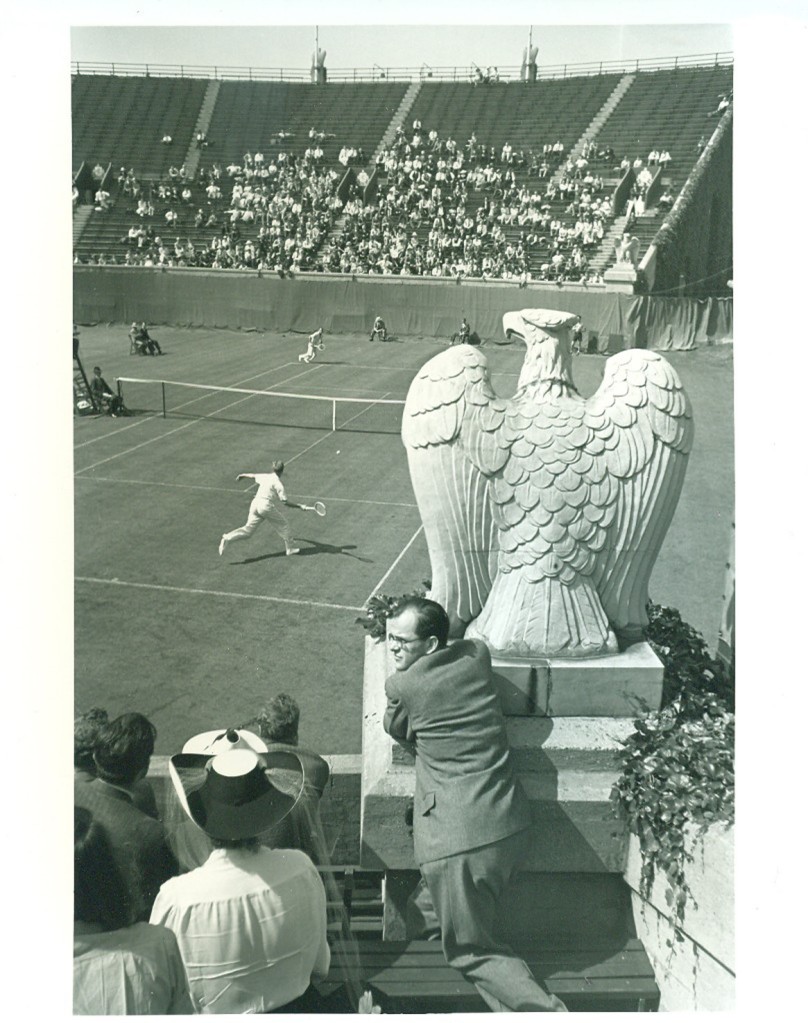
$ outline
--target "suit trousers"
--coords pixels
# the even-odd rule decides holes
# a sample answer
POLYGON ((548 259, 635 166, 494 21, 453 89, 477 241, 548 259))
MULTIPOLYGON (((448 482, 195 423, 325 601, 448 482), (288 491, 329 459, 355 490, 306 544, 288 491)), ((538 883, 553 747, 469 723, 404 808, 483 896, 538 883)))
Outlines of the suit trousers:
POLYGON ((564 1004, 556 997, 546 992, 536 981, 525 962, 507 946, 494 939, 494 928, 497 903, 518 864, 526 854, 530 839, 531 830, 524 830, 494 843, 436 860, 421 864, 422 881, 414 892, 407 910, 408 933, 411 938, 441 936, 442 947, 447 963, 458 970, 473 984, 492 1011, 566 1011, 564 1004))

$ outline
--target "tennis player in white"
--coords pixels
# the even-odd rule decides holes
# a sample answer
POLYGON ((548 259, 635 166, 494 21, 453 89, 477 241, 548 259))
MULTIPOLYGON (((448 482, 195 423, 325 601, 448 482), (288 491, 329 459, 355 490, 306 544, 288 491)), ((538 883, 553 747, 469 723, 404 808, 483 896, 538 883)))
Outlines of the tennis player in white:
POLYGON ((322 340, 323 336, 323 329, 321 326, 317 331, 310 335, 307 346, 306 352, 299 355, 297 360, 308 363, 315 358, 317 351, 324 352, 324 345, 322 340))
POLYGON ((218 548, 220 557, 230 542, 249 538, 264 520, 275 529, 284 541, 287 555, 299 553, 288 522, 281 509, 281 505, 309 510, 306 506, 288 500, 280 478, 284 469, 284 462, 274 461, 271 473, 240 473, 236 479, 253 479, 258 485, 258 490, 251 503, 246 524, 222 535, 218 548))

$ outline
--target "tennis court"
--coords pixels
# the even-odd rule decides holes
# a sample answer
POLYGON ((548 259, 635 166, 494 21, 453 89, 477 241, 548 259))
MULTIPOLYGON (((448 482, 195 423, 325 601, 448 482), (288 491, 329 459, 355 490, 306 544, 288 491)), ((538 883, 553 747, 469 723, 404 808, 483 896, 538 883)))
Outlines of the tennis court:
MULTIPOLYGON (((298 361, 305 337, 164 327, 153 331, 166 355, 155 358, 130 356, 125 325, 82 327, 81 356, 87 371, 100 364, 105 378, 149 378, 154 384, 123 383, 125 403, 137 414, 124 418, 91 417, 75 419, 75 706, 103 705, 113 714, 139 709, 158 726, 157 753, 174 752, 191 733, 250 719, 271 693, 290 691, 301 705, 301 741, 327 754, 360 752, 363 631, 353 621, 373 592, 398 593, 418 585, 429 573, 427 553, 398 432, 401 407, 381 403, 404 398, 415 371, 443 346, 425 340, 369 344, 365 336, 325 337, 325 351, 310 365, 298 361), (218 557, 219 536, 245 521, 253 487, 236 474, 264 470, 278 457, 286 463, 285 488, 293 500, 326 502, 326 517, 291 509, 287 513, 302 553, 286 558, 282 540, 267 526, 218 557), (263 390, 312 398, 279 398, 247 392, 263 390), (232 389, 222 391, 176 386, 176 382, 232 389)), ((669 354, 692 398, 698 433, 680 505, 652 580, 652 598, 678 607, 714 647, 733 504, 732 353, 730 346, 669 354)), ((525 350, 515 347, 486 349, 496 388, 503 396, 513 392, 525 350)), ((592 393, 601 378, 603 359, 595 356, 575 359, 575 378, 583 394, 592 393)))

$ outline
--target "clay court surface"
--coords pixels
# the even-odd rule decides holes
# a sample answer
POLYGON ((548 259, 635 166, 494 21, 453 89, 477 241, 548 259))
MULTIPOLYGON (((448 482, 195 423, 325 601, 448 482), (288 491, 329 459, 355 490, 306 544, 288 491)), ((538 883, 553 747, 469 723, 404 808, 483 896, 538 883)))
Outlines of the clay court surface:
MULTIPOLYGON (((126 325, 82 326, 81 356, 88 373, 98 363, 106 379, 130 377, 369 400, 336 409, 345 429, 331 430, 332 404, 166 387, 169 415, 162 418, 162 385, 124 385, 124 399, 137 414, 125 418, 91 417, 74 420, 75 518, 75 706, 81 710, 100 704, 112 714, 138 709, 158 726, 157 754, 176 752, 188 736, 203 730, 248 721, 271 693, 290 691, 301 705, 301 741, 327 754, 357 753, 361 750, 363 630, 353 622, 373 592, 402 593, 429 577, 428 556, 397 427, 401 408, 376 405, 374 399, 403 399, 415 371, 444 346, 424 340, 369 344, 365 337, 325 336, 325 352, 309 365, 297 361, 306 344, 304 337, 165 327, 152 330, 166 354, 155 358, 130 356, 126 325), (266 471, 276 457, 286 461, 285 486, 291 499, 326 502, 326 518, 291 509, 287 512, 302 553, 286 558, 282 540, 266 525, 218 557, 219 535, 245 522, 253 487, 235 477, 240 472, 266 471)), ((651 599, 677 607, 715 648, 734 500, 732 346, 668 353, 690 394, 696 421, 696 440, 679 506, 652 578, 651 599)), ((524 348, 485 346, 496 389, 505 396, 514 391, 524 348)), ((585 396, 598 388, 604 360, 600 355, 575 357, 575 382, 585 396)))

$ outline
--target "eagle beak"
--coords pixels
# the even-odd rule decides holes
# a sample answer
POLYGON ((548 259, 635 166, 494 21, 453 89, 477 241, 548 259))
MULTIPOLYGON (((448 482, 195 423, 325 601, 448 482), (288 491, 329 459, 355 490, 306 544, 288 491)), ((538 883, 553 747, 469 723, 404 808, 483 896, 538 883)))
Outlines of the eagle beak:
POLYGON ((525 337, 523 331, 523 321, 520 313, 509 312, 503 315, 503 330, 505 338, 510 341, 517 339, 525 342, 525 337))

